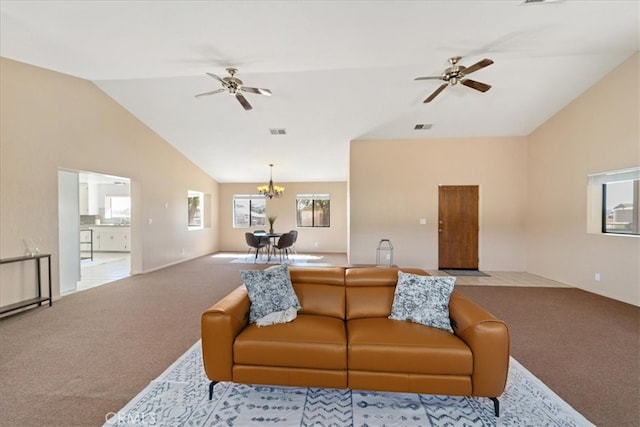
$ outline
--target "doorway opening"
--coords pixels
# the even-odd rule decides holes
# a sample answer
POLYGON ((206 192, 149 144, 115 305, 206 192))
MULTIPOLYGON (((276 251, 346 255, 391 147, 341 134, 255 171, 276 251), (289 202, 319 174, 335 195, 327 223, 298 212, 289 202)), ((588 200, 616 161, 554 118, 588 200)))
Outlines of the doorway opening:
POLYGON ((78 172, 80 241, 80 279, 77 283, 76 290, 85 290, 126 277, 131 276, 131 180, 127 178, 90 172, 78 172))

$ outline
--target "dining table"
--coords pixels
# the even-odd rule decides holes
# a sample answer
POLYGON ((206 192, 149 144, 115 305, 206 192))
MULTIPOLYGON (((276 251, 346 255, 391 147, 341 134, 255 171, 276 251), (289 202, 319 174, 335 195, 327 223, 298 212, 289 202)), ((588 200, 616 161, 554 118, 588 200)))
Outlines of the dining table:
POLYGON ((284 233, 280 233, 261 231, 257 231, 259 232, 254 232, 255 237, 265 238, 267 239, 268 247, 268 253, 267 262, 271 261, 270 260, 272 247, 277 243, 276 239, 282 236, 283 234, 284 233))

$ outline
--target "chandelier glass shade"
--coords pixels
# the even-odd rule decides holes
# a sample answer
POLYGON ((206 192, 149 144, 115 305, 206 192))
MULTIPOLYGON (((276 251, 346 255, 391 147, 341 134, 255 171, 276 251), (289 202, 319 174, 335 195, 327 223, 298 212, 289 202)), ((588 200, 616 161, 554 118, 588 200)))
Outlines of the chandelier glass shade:
POLYGON ((270 175, 270 179, 268 185, 257 186, 259 193, 269 198, 270 199, 274 197, 278 198, 282 196, 284 192, 284 187, 278 186, 273 184, 272 173, 273 164, 269 164, 271 170, 270 175))

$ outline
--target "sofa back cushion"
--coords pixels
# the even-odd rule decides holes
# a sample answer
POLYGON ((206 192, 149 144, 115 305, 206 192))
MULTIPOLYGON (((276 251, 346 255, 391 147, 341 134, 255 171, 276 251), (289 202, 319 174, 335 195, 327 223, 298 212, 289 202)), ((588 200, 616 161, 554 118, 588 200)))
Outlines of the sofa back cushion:
POLYGON ((341 319, 345 319, 345 291, 344 287, 345 279, 345 267, 297 267, 291 266, 289 270, 292 283, 302 308, 298 313, 303 314, 324 315, 341 319))
MULTIPOLYGON (((396 286, 398 278, 398 268, 388 268, 365 267, 361 268, 350 268, 346 270, 345 275, 346 297, 346 320, 352 319, 378 317, 387 317, 390 315, 396 286)), ((429 275, 424 270, 409 268, 402 268, 403 271, 415 274, 429 275)))

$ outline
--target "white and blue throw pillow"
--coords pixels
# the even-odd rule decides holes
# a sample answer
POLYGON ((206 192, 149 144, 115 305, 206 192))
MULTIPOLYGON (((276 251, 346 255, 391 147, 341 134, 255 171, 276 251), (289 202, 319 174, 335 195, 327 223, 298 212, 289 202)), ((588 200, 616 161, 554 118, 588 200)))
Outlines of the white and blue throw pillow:
POLYGON ((293 320, 301 306, 293 288, 287 265, 282 265, 269 268, 263 271, 257 270, 241 271, 240 274, 248 293, 250 301, 250 322, 256 323, 260 326, 264 326, 275 323, 282 323, 293 320), (282 315, 273 315, 282 311, 282 315))
POLYGON ((405 320, 445 330, 453 333, 449 313, 448 305, 455 281, 455 277, 422 276, 399 271, 390 318, 394 320, 405 320))

